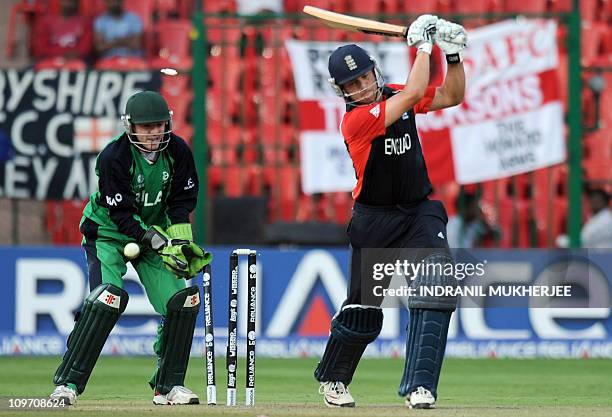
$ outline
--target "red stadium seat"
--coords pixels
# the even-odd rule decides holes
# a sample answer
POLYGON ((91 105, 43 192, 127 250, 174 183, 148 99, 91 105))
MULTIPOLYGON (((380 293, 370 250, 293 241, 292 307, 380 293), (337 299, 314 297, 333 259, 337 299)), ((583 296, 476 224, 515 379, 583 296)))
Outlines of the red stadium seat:
POLYGON ((274 53, 278 47, 283 47, 286 40, 293 38, 294 29, 292 25, 283 25, 273 24, 269 25, 265 24, 257 28, 257 30, 262 39, 264 43, 264 47, 273 48, 269 53, 274 53))
POLYGON ((280 181, 279 185, 280 207, 280 219, 287 221, 292 221, 295 219, 296 211, 295 203, 296 204, 299 188, 299 172, 297 168, 288 165, 280 168, 279 177, 280 181))
POLYGON ((204 13, 209 14, 221 13, 223 12, 236 13, 237 9, 236 2, 233 0, 202 0, 202 9, 204 13))
POLYGON ((124 6, 125 10, 129 11, 138 15, 140 18, 143 24, 144 31, 147 32, 151 29, 153 21, 153 15, 154 5, 158 0, 139 0, 137 1, 128 1, 124 2, 124 6))
POLYGON ((594 64, 598 60, 600 49, 603 43, 603 36, 605 32, 607 34, 606 25, 602 23, 587 22, 583 21, 581 31, 581 64, 584 66, 589 66, 594 64))
POLYGON ((505 11, 509 12, 522 13, 541 13, 546 12, 547 6, 547 0, 532 0, 528 1, 520 0, 505 0, 505 11))
POLYGON ((403 5, 403 11, 408 14, 415 15, 419 15, 427 13, 431 14, 438 11, 438 0, 423 0, 419 1, 407 1, 401 2, 403 5))
POLYGON ((150 65, 143 59, 138 57, 110 57, 100 59, 96 62, 95 67, 98 70, 126 71, 135 71, 148 70, 150 65))
POLYGON ((597 159, 612 160, 612 133, 607 129, 602 129, 585 136, 583 142, 585 150, 584 155, 584 159, 597 159))
POLYGON ((190 76, 188 75, 181 74, 176 76, 162 76, 162 84, 161 91, 163 95, 176 96, 180 95, 187 91, 190 81, 190 76))
POLYGON ((217 124, 209 124, 207 132, 207 141, 209 145, 211 158, 211 163, 214 165, 222 165, 235 164, 238 162, 237 151, 238 146, 241 140, 241 131, 239 127, 235 126, 224 126, 217 124))
POLYGON ((257 141, 257 134, 255 129, 245 129, 242 134, 243 135, 242 140, 243 149, 242 154, 242 161, 245 163, 251 164, 255 163, 259 161, 259 145, 257 141))
POLYGON ((209 166, 207 171, 208 177, 208 192, 209 196, 213 196, 219 193, 222 187, 223 171, 221 167, 217 166, 209 166))
POLYGON ((243 174, 245 186, 244 189, 245 194, 253 196, 260 196, 262 193, 262 170, 260 166, 256 165, 247 165, 243 170, 243 174))
POLYGON ((467 14, 471 14, 486 13, 492 11, 490 10, 491 2, 488 0, 459 0, 454 2, 454 11, 458 13, 467 14))
POLYGON ((612 129, 612 111, 609 110, 612 109, 612 88, 609 86, 612 86, 612 73, 606 73, 605 75, 606 87, 602 93, 600 99, 601 129, 612 129))
POLYGON ((207 32, 207 41, 210 47, 210 56, 229 56, 236 57, 240 55, 240 44, 242 36, 242 31, 239 20, 227 18, 223 19, 215 18, 208 18, 204 21, 207 32))
MULTIPOLYGON (((499 197, 499 191, 498 182, 494 180, 491 181, 487 181, 482 183, 481 182, 482 190, 481 200, 495 207, 495 205, 499 197)), ((447 210, 449 209, 447 206, 447 210)))
POLYGON ((581 22, 598 20, 597 17, 598 0, 580 0, 580 6, 581 22))
POLYGON ((264 164, 271 164, 269 165, 278 164, 284 164, 289 162, 289 156, 287 150, 275 145, 264 145, 262 148, 262 152, 264 164))
POLYGON ((191 69, 193 60, 191 56, 190 49, 191 39, 190 41, 191 22, 188 20, 167 20, 157 22, 154 29, 155 41, 158 51, 155 57, 151 59, 151 65, 155 68, 171 67, 181 70, 187 70, 191 69))
POLYGON ((302 10, 305 5, 309 5, 315 7, 321 8, 329 10, 333 8, 333 5, 334 1, 332 0, 297 0, 296 4, 298 8, 298 11, 302 11, 302 10))
POLYGON ((556 239, 565 229, 567 206, 567 202, 566 198, 546 198, 543 196, 538 196, 534 201, 534 213, 538 246, 543 247, 552 247, 556 246, 556 239))
POLYGON ((338 192, 333 194, 334 218, 336 223, 341 224, 348 224, 351 216, 352 212, 353 201, 350 193, 344 192, 338 192))
POLYGON ((239 57, 225 56, 212 56, 207 59, 207 65, 210 87, 220 90, 235 90, 239 88, 241 74, 242 72, 242 62, 239 57))
POLYGON ((551 11, 556 12, 567 12, 571 11, 572 7, 572 4, 573 0, 552 0, 551 3, 551 11))
POLYGON ((502 234, 500 243, 500 247, 509 248, 513 246, 513 239, 512 239, 514 231, 513 222, 513 204, 511 199, 506 198, 501 200, 497 207, 498 211, 498 223, 502 230, 502 234))
POLYGON ((533 171, 533 175, 532 179, 533 193, 534 198, 551 198, 555 196, 563 194, 564 188, 560 183, 563 179, 560 174, 560 171, 555 167, 548 168, 543 168, 533 171))
POLYGON ((280 144, 285 147, 290 147, 298 145, 298 131, 292 125, 288 124, 283 124, 280 128, 280 144))
POLYGON ((270 197, 269 211, 270 221, 272 222, 280 220, 285 221, 294 221, 296 217, 296 204, 299 192, 299 173, 298 168, 290 165, 282 166, 273 166, 269 165, 263 167, 263 185, 268 190, 270 197))
POLYGON ((380 12, 385 14, 388 15, 393 15, 398 14, 402 11, 401 0, 381 0, 382 8, 380 12))
POLYGON ((183 124, 182 127, 180 127, 173 129, 175 134, 177 135, 183 139, 191 146, 193 145, 192 144, 194 129, 192 125, 187 124, 183 124))
POLYGON ((82 237, 79 228, 79 223, 82 213, 87 201, 66 200, 64 201, 48 201, 46 204, 46 227, 54 244, 69 244, 76 245, 80 244, 82 237))
POLYGON ((224 169, 223 184, 224 182, 224 192, 225 196, 230 197, 239 197, 243 194, 241 168, 238 166, 229 166, 224 169))
MULTIPOLYGON (((82 13, 88 15, 92 17, 96 17, 102 14, 106 11, 106 0, 93 0, 85 1, 81 0, 80 5, 80 9, 82 13)), ((58 3, 58 11, 59 9, 59 0, 58 3)))
POLYGON ((567 53, 560 52, 559 57, 559 64, 557 68, 557 73, 559 80, 558 87, 559 85, 559 95, 561 100, 563 104, 564 110, 567 111, 568 107, 568 57, 567 53))
POLYGON ((191 90, 187 90, 182 94, 177 96, 169 95, 165 95, 164 97, 168 103, 169 108, 173 113, 173 124, 178 128, 182 128, 184 124, 186 124, 191 112, 191 108, 193 100, 193 93, 191 90))
POLYGON ((297 212, 295 217, 295 221, 299 223, 311 222, 316 221, 315 207, 315 203, 311 195, 302 194, 299 198, 299 201, 297 207, 297 212))
POLYGON ((257 62, 258 76, 259 82, 263 91, 272 88, 276 89, 280 86, 282 88, 291 82, 292 78, 291 62, 289 58, 287 50, 283 48, 284 49, 271 49, 270 52, 263 57, 258 58, 257 62))
POLYGON ((602 7, 600 15, 600 20, 603 21, 611 21, 612 19, 612 1, 608 0, 605 0, 602 5, 602 7))
POLYGON ((184 15, 181 13, 182 11, 178 0, 155 0, 155 11, 160 19, 169 19, 170 15, 177 14, 182 18, 186 18, 190 17, 186 14, 184 15))
POLYGON ((369 1, 351 0, 348 7, 352 14, 361 15, 368 17, 376 17, 376 15, 380 13, 379 5, 379 1, 369 1))
POLYGON ((502 232, 501 247, 530 247, 530 222, 529 201, 510 198, 506 198, 500 201, 499 208, 499 223, 502 228, 502 232))
POLYGON ((87 69, 87 64, 83 61, 79 59, 67 59, 60 57, 55 58, 50 58, 38 61, 35 65, 35 70, 40 71, 46 69, 54 69, 58 70, 62 69, 72 71, 79 71, 87 69))
POLYGON ((591 159, 587 160, 583 160, 583 166, 585 173, 586 180, 591 181, 607 181, 612 179, 612 175, 610 171, 610 161, 606 159, 591 159))
MULTIPOLYGON (((600 27, 601 42, 600 49, 600 55, 598 59, 598 65, 603 66, 608 66, 612 65, 612 26, 608 24, 601 24, 600 27)), ((610 18, 612 21, 612 6, 610 6, 610 18)), ((606 2, 612 5, 612 1, 606 2)))
POLYGON ((242 98, 238 90, 225 91, 217 89, 208 89, 207 94, 207 99, 206 112, 212 123, 229 124, 233 118, 238 117, 239 106, 238 105, 242 98))

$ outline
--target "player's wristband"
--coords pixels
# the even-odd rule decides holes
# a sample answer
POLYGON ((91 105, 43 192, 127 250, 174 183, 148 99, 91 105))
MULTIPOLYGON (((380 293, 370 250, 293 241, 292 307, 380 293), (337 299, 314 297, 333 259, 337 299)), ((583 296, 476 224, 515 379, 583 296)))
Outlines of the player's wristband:
POLYGON ((432 51, 433 45, 431 42, 423 41, 418 44, 417 50, 429 54, 427 55, 431 55, 432 51))
POLYGON ((446 56, 446 60, 448 64, 457 64, 463 62, 463 58, 461 52, 456 53, 452 54, 447 54, 446 56))

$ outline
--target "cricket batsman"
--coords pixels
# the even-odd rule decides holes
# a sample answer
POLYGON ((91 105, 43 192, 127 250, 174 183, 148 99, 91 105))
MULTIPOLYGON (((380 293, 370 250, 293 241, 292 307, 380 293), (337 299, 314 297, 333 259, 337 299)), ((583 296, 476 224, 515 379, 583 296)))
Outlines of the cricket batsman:
POLYGON ((83 214, 80 224, 88 266, 90 292, 75 319, 75 326, 68 338, 67 349, 53 379, 56 387, 50 397, 70 405, 75 404, 77 395, 82 394, 108 336, 127 305, 128 297, 123 280, 129 255, 153 309, 162 316, 154 346, 157 357, 157 366, 149 384, 154 391, 153 404, 199 404, 198 396, 183 385, 200 301, 198 286, 187 286, 185 280, 194 276, 211 260, 211 256, 194 243, 189 217, 196 204, 199 184, 192 153, 186 143, 172 132, 172 114, 164 98, 158 92, 144 91, 132 95, 127 101, 125 115, 121 116, 126 131, 112 140, 97 157, 98 190, 92 194, 83 214), (124 247, 131 242, 139 245, 141 253, 124 254, 124 247))
MULTIPOLYGON (((330 82, 337 95, 344 98, 347 108, 340 127, 356 173, 357 184, 352 193, 355 202, 348 232, 351 245, 351 268, 347 299, 332 321, 330 335, 323 355, 314 373, 326 405, 330 407, 354 407, 355 402, 348 389, 359 361, 367 345, 376 339, 382 329, 383 313, 381 307, 362 304, 361 281, 361 255, 364 248, 430 248, 424 262, 434 264, 451 262, 446 237, 447 214, 442 203, 428 198, 432 190, 415 123, 415 114, 438 110, 460 104, 464 98, 465 78, 461 53, 467 45, 467 35, 464 27, 430 15, 422 15, 410 25, 407 35, 408 45, 417 49, 417 55, 405 85, 385 85, 376 61, 365 50, 355 45, 346 45, 334 50, 329 59, 330 82), (439 87, 428 87, 430 69, 429 63, 434 41, 446 55, 448 67, 444 83, 439 87)), ((410 322, 407 329, 406 360, 399 391, 409 408, 434 408, 437 396, 437 387, 443 360, 450 317, 458 301, 453 297, 420 297, 416 295, 408 299, 410 322)), ((441 268, 431 268, 417 275, 411 283, 413 287, 425 285, 456 285, 456 278, 435 274, 441 268)))

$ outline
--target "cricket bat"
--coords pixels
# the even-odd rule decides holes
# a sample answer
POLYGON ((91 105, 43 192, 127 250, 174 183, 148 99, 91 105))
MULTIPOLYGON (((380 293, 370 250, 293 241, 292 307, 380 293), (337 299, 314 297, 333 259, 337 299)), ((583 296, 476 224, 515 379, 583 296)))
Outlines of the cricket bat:
POLYGON ((303 9, 303 12, 322 20, 324 24, 330 27, 361 32, 369 34, 398 37, 406 37, 408 27, 380 22, 373 20, 361 18, 333 12, 323 9, 306 5, 303 9))

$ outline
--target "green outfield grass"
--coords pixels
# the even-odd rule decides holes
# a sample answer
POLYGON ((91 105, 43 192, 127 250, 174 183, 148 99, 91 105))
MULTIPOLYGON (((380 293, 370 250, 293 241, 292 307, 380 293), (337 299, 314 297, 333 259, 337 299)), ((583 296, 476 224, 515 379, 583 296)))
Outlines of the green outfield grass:
MULTIPOLYGON (((123 417, 168 415, 239 416, 391 416, 425 414, 429 416, 590 416, 612 416, 612 360, 446 360, 440 384, 437 410, 407 410, 396 393, 403 364, 401 359, 375 360, 363 360, 350 387, 358 406, 354 409, 339 410, 326 408, 317 392, 318 385, 311 376, 317 359, 257 359, 256 408, 215 406, 154 407, 151 403, 152 394, 147 383, 154 362, 153 358, 135 358, 101 357, 85 392, 79 399, 77 406, 70 410, 70 415, 123 417)), ((62 411, 12 411, 7 409, 7 398, 46 397, 52 390, 52 375, 59 362, 59 358, 0 357, 2 401, 0 415, 35 416, 64 414, 62 411)), ((192 358, 186 384, 205 401, 204 384, 204 361, 200 358, 192 358)), ((225 403, 225 375, 224 366, 221 360, 218 364, 218 402, 225 403)), ((244 402, 244 359, 239 364, 239 403, 244 402)))

